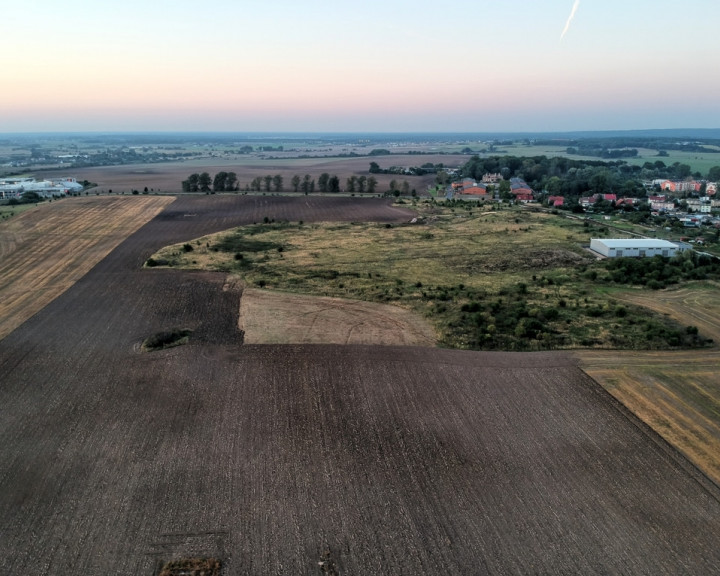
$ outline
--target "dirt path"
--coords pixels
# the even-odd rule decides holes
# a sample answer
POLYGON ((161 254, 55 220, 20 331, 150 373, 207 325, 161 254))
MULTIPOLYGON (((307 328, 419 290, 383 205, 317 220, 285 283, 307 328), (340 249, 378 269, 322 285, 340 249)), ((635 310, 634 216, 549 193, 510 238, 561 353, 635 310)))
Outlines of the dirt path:
POLYGON ((407 310, 394 306, 336 298, 307 296, 256 289, 244 289, 241 300, 239 326, 244 332, 244 341, 249 344, 354 344, 434 346, 436 341, 433 329, 418 316, 407 310))
POLYGON ((0 224, 0 340, 70 287, 129 235, 155 216, 174 199, 170 197, 89 197, 85 198, 71 198, 38 207, 0 224))

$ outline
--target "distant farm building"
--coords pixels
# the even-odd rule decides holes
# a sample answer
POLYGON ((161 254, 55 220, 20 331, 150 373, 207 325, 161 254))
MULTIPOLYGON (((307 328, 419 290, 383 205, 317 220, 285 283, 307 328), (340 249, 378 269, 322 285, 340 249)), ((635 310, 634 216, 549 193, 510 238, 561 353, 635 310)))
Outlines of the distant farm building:
POLYGON ((666 240, 654 239, 591 239, 590 248, 594 251, 609 258, 630 257, 651 257, 657 255, 665 257, 673 257, 676 253, 684 251, 687 248, 666 240))
POLYGON ((46 198, 79 192, 83 190, 83 185, 79 183, 73 178, 66 178, 49 181, 49 180, 37 181, 31 178, 10 178, 0 181, 0 199, 18 198, 27 192, 35 192, 40 196, 46 198))

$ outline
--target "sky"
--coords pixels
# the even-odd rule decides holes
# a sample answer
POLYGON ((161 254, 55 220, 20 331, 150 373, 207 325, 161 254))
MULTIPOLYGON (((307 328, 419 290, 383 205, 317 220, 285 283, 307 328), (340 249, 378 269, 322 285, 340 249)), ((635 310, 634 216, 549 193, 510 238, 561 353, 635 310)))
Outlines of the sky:
POLYGON ((448 0, 444 3, 421 0, 68 0, 25 0, 2 6, 0 41, 0 132, 94 131, 477 132, 501 132, 691 128, 720 128, 720 0, 448 0))

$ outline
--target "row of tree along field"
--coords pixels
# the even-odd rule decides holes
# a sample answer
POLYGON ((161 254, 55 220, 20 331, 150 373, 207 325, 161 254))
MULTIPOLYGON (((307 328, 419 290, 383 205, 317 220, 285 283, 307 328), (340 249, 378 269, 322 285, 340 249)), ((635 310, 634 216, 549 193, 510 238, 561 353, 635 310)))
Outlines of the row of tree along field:
MULTIPOLYGON (((305 193, 322 192, 336 193, 341 191, 341 182, 338 176, 327 173, 323 173, 316 179, 307 174, 303 176, 295 175, 290 179, 290 186, 286 189, 285 180, 281 174, 260 176, 256 177, 244 187, 244 191, 271 192, 279 192, 288 191, 305 193)), ((222 171, 213 176, 206 172, 192 174, 182 182, 182 192, 202 192, 207 193, 240 191, 240 185, 236 173, 222 171)), ((346 179, 343 191, 353 193, 377 193, 378 180, 373 176, 353 175, 346 179)), ((406 194, 411 193, 410 184, 406 181, 400 182, 393 180, 389 184, 391 193, 406 194)))

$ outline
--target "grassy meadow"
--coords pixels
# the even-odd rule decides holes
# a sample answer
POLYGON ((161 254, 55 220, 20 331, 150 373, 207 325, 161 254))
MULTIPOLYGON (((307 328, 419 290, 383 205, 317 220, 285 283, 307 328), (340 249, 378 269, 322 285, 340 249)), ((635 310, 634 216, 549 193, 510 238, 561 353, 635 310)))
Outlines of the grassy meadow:
POLYGON ((456 202, 441 205, 427 201, 416 203, 417 219, 403 224, 274 222, 269 220, 163 249, 149 260, 147 264, 222 271, 239 276, 246 284, 274 290, 346 298, 393 304, 416 311, 435 324, 442 345, 456 348, 530 350, 565 348, 616 348, 649 349, 702 344, 702 337, 686 335, 684 328, 658 314, 649 313, 639 306, 615 302, 605 282, 611 277, 602 264, 583 247, 589 244, 591 232, 582 222, 557 215, 515 207, 456 202))

